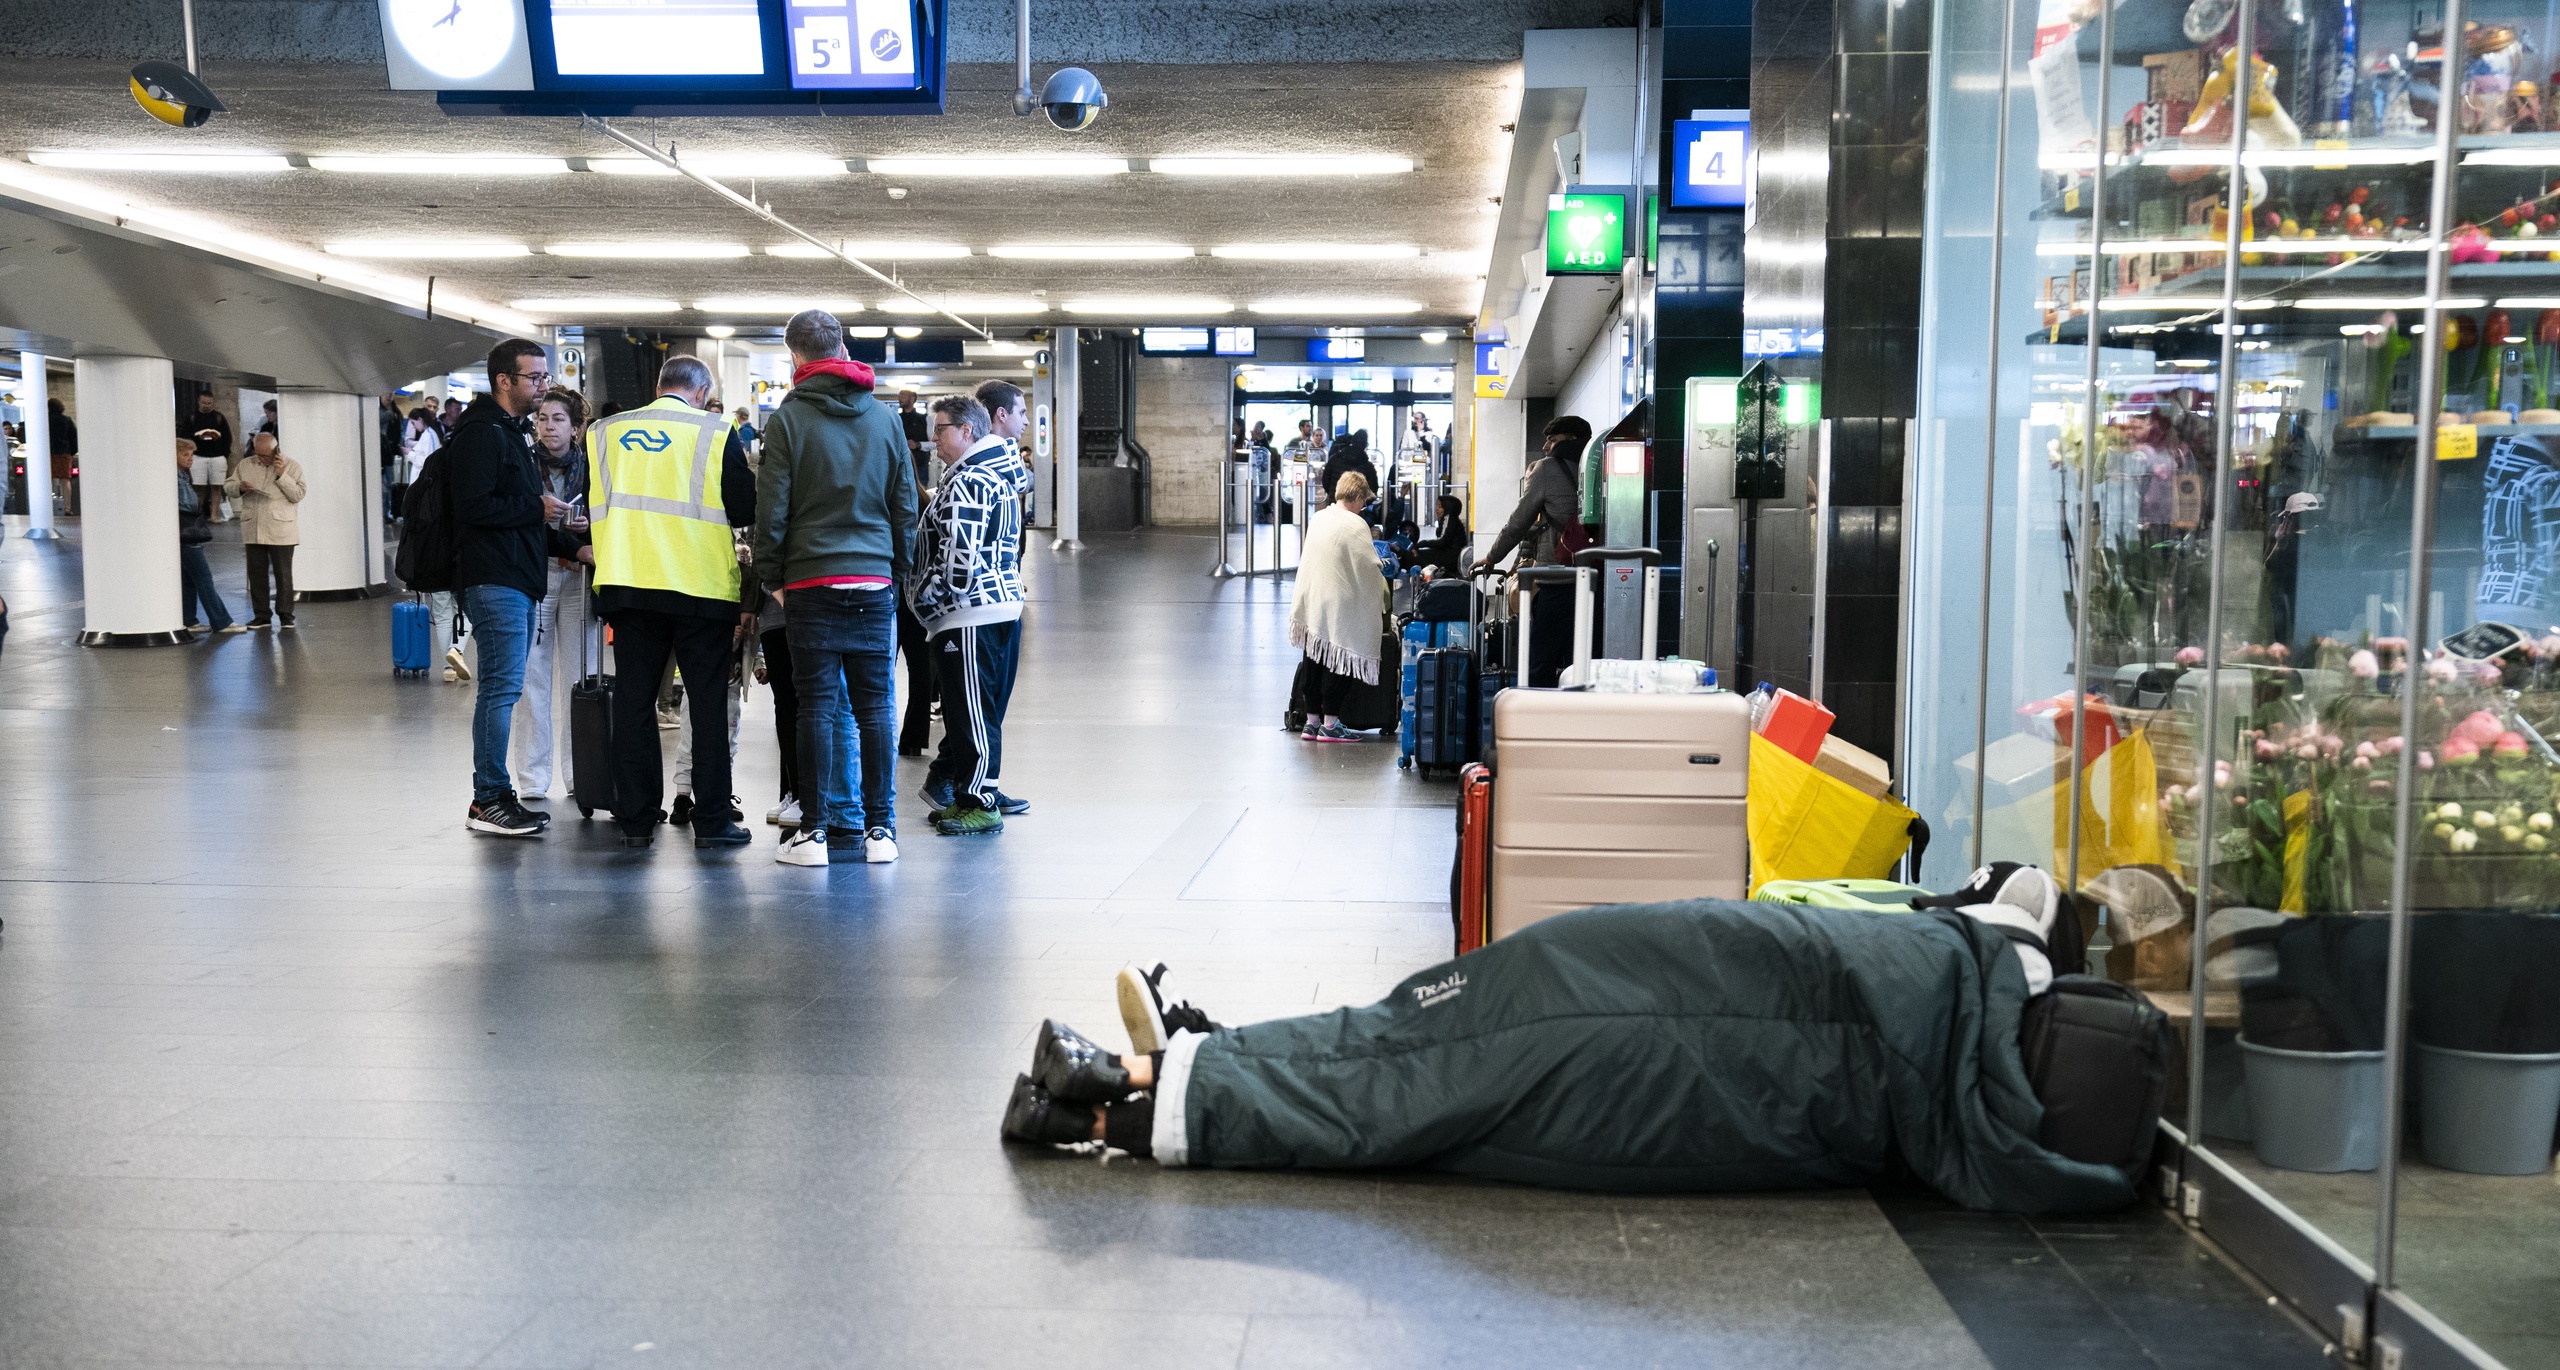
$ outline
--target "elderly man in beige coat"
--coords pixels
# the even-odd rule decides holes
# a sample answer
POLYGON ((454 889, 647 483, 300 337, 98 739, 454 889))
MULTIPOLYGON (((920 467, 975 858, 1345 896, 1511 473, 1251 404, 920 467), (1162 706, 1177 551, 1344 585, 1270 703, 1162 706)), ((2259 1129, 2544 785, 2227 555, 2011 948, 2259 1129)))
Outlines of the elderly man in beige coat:
POLYGON ((234 464, 223 489, 239 510, 253 613, 248 628, 295 628, 292 558, 299 541, 298 506, 306 491, 303 469, 298 462, 280 453, 275 434, 256 434, 249 457, 234 464), (269 579, 272 572, 275 619, 270 618, 269 579))

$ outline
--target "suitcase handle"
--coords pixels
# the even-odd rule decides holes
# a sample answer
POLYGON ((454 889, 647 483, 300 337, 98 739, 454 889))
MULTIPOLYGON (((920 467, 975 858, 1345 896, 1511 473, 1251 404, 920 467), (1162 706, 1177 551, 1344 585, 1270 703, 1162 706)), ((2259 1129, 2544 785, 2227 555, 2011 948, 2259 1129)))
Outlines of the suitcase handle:
POLYGON ((1573 554, 1573 565, 1578 568, 1599 568, 1611 561, 1638 559, 1647 567, 1660 566, 1662 558, 1660 550, 1650 547, 1620 546, 1598 546, 1580 549, 1573 554))

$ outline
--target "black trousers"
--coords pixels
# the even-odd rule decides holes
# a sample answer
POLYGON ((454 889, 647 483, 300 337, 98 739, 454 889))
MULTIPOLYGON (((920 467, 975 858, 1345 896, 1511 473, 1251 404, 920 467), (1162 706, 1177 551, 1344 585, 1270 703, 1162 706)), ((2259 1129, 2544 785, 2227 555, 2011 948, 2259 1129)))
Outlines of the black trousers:
POLYGON ((277 615, 285 622, 293 622, 295 597, 292 566, 295 549, 293 545, 247 544, 245 550, 253 620, 264 622, 270 618, 270 599, 269 576, 273 576, 273 603, 277 615))
POLYGON ((959 798, 973 798, 990 808, 1002 764, 1002 729, 1019 663, 1020 624, 1018 620, 953 629, 935 634, 936 673, 943 695, 944 732, 940 749, 928 772, 931 781, 951 781, 959 798))
POLYGON ((1311 722, 1327 717, 1339 717, 1353 687, 1359 683, 1356 678, 1335 672, 1309 657, 1309 664, 1313 666, 1316 675, 1311 722))
POLYGON ((905 657, 907 669, 906 703, 901 718, 897 747, 900 754, 921 755, 930 745, 931 707, 937 693, 935 649, 931 637, 901 594, 897 607, 897 650, 905 657))
POLYGON ((1534 591, 1530 640, 1524 644, 1523 685, 1532 688, 1555 688, 1562 671, 1573 660, 1574 594, 1571 584, 1537 586, 1534 591))
POLYGON ((780 783, 778 798, 797 797, 798 723, 798 696, 786 628, 777 628, 761 634, 760 641, 767 677, 773 698, 779 757, 780 783))
MULTIPOLYGON (((734 661, 735 617, 716 619, 627 609, 611 615, 617 680, 640 682, 657 681, 671 658, 695 686, 685 691, 693 744, 693 792, 705 801, 696 806, 694 824, 698 832, 718 832, 728 821, 727 805, 720 800, 733 793, 725 689, 734 661)), ((615 818, 628 834, 642 835, 663 818, 664 768, 653 694, 645 689, 617 689, 614 694, 615 818)))

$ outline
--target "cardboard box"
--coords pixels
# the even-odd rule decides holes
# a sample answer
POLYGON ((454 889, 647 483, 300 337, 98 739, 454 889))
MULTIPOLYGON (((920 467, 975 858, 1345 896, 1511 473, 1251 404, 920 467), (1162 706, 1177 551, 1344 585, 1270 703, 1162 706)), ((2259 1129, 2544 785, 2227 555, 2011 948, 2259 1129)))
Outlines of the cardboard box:
POLYGON ((2197 48, 2149 54, 2142 59, 2147 81, 2146 99, 2165 102, 2176 101, 2192 106, 2199 98, 2205 77, 2205 55, 2197 48))
POLYGON ((1808 763, 1815 762, 1835 715, 1826 708, 1790 691, 1780 689, 1775 692, 1774 700, 1756 730, 1774 745, 1808 763))
POLYGON ((1885 797, 1891 790, 1890 766, 1887 762, 1835 736, 1826 735, 1812 764, 1822 773, 1848 784, 1869 797, 1885 797))

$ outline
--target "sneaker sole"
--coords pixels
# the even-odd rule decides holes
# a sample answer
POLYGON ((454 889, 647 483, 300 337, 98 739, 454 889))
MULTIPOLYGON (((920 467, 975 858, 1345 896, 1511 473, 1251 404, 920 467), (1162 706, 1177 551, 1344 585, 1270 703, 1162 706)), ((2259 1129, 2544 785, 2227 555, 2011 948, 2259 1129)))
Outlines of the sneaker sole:
POLYGON ((894 863, 897 859, 897 855, 893 852, 887 855, 879 855, 866 845, 863 860, 864 864, 887 864, 894 863))
POLYGON ((999 834, 1004 830, 1001 824, 983 828, 965 829, 942 824, 936 824, 937 832, 944 836, 990 836, 999 834))
POLYGON ((1117 995, 1124 1026, 1135 1054, 1146 1055, 1164 1048, 1161 1020, 1156 1011, 1152 990, 1137 967, 1127 966, 1117 976, 1117 995))
POLYGON ((777 853, 776 863, 797 866, 815 868, 831 864, 823 854, 818 860, 797 859, 791 852, 777 853))
POLYGON ((488 820, 468 819, 466 825, 469 830, 490 835, 510 837, 534 837, 542 835, 547 825, 535 824, 520 829, 508 827, 488 820))

